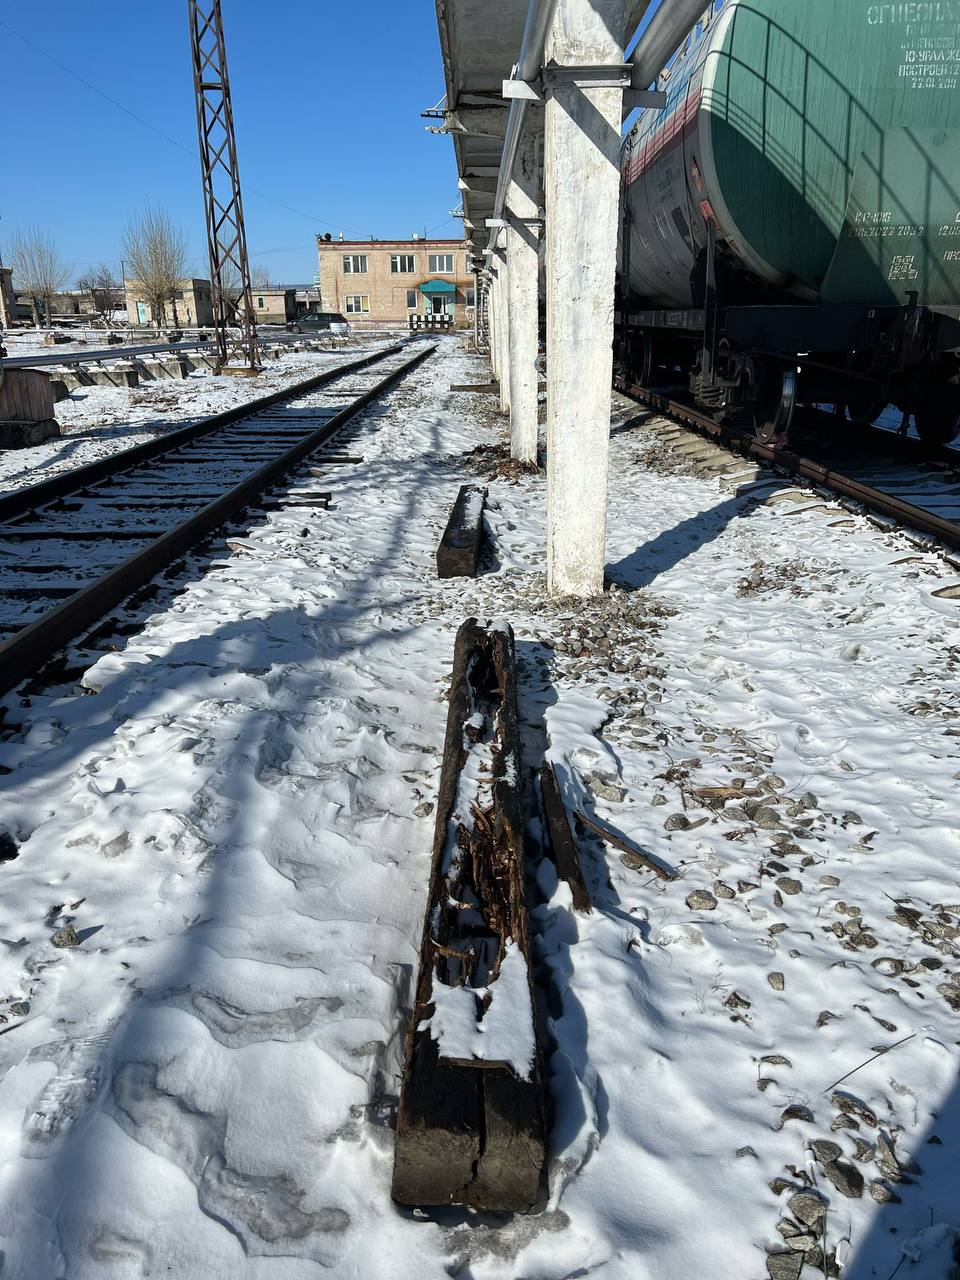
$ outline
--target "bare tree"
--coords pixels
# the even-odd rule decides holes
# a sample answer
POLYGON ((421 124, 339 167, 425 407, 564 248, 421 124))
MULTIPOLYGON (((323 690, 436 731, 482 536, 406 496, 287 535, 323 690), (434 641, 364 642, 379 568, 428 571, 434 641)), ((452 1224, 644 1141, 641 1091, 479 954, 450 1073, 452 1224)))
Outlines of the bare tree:
POLYGON ((186 271, 186 243, 182 232, 173 225, 165 211, 157 207, 146 205, 140 213, 128 223, 123 235, 123 251, 130 268, 131 276, 141 287, 150 306, 154 322, 159 325, 165 324, 166 304, 171 303, 174 327, 178 324, 176 302, 186 271))
POLYGON ((251 283, 254 289, 258 289, 271 288, 271 283, 270 274, 266 267, 260 265, 252 267, 251 278, 251 283))
POLYGON ((122 291, 111 267, 104 262, 77 278, 76 287, 89 295, 95 312, 105 315, 121 305, 122 291))
POLYGON ((12 251, 15 273, 18 278, 19 288, 30 296, 35 325, 40 325, 39 311, 41 303, 44 311, 44 322, 47 327, 51 326, 53 297, 65 286, 69 273, 60 259, 55 245, 49 234, 35 226, 19 230, 12 241, 12 251))

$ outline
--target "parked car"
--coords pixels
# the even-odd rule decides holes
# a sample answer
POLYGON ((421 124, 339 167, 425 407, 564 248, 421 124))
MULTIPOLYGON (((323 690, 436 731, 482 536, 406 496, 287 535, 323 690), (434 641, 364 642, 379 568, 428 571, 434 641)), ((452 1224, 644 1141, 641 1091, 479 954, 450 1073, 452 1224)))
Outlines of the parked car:
POLYGON ((322 331, 330 331, 336 333, 347 332, 348 326, 344 317, 337 313, 316 312, 318 313, 306 313, 287 323, 286 329, 291 332, 299 334, 322 331))

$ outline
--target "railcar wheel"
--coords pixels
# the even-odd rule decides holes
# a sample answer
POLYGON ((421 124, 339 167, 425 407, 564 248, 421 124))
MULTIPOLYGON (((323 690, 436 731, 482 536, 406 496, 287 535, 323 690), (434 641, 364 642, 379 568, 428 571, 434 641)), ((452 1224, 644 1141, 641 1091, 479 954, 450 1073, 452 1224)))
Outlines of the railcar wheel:
POLYGON ((787 447, 797 405, 797 370, 785 370, 779 380, 775 375, 764 378, 760 395, 753 408, 753 426, 755 437, 760 443, 777 447, 787 447))
POLYGON ((915 427, 922 442, 929 444, 949 444, 956 438, 960 429, 960 418, 954 408, 927 408, 916 411, 914 415, 915 427))
POLYGON ((853 425, 860 427, 872 425, 884 410, 886 406, 886 401, 874 397, 860 396, 847 397, 846 408, 847 417, 853 425))
POLYGON ((642 331, 635 334, 631 343, 631 365, 633 374, 639 386, 649 386, 654 366, 654 349, 652 336, 642 331))

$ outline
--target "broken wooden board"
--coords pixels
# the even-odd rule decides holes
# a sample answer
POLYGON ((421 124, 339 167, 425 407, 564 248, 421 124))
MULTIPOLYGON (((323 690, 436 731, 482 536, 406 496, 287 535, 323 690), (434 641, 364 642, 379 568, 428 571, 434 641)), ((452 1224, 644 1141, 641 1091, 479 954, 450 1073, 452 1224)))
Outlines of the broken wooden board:
POLYGON ((485 626, 470 618, 457 634, 416 997, 409 1030, 397 1123, 392 1195, 398 1202, 413 1206, 459 1204, 487 1210, 528 1211, 537 1202, 545 1154, 542 1081, 535 1029, 528 922, 524 891, 524 837, 513 633, 506 625, 485 626))
POLYGON ((496 381, 492 381, 484 384, 453 384, 449 387, 451 392, 473 392, 478 393, 493 394, 499 391, 499 383, 496 381))
POLYGON ((463 485, 459 492, 437 551, 438 578, 444 579, 456 577, 475 577, 483 535, 484 526, 483 513, 487 490, 474 485, 463 485))
POLYGON ((591 913, 592 905, 580 864, 576 843, 571 831, 558 781, 552 765, 548 761, 539 771, 542 802, 551 849, 560 876, 570 887, 574 909, 582 913, 591 913))
POLYGON ((632 841, 598 819, 590 817, 578 810, 576 816, 579 822, 587 829, 600 836, 603 840, 619 849, 631 859, 654 873, 660 879, 670 881, 678 878, 678 872, 656 860, 632 841))

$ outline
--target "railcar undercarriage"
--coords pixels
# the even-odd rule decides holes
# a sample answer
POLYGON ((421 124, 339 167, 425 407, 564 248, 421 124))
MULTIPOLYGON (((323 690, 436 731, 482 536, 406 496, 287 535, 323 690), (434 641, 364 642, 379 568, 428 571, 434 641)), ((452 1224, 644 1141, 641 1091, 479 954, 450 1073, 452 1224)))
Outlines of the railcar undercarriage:
POLYGON ((906 307, 844 307, 798 304, 692 308, 685 310, 649 309, 629 300, 618 308, 617 358, 626 379, 648 386, 661 382, 687 381, 694 401, 721 421, 749 423, 761 441, 787 443, 798 405, 833 406, 837 418, 860 425, 875 421, 891 404, 903 415, 901 426, 905 431, 912 419, 920 438, 930 444, 949 443, 960 432, 960 309, 926 308, 912 297, 906 307))

